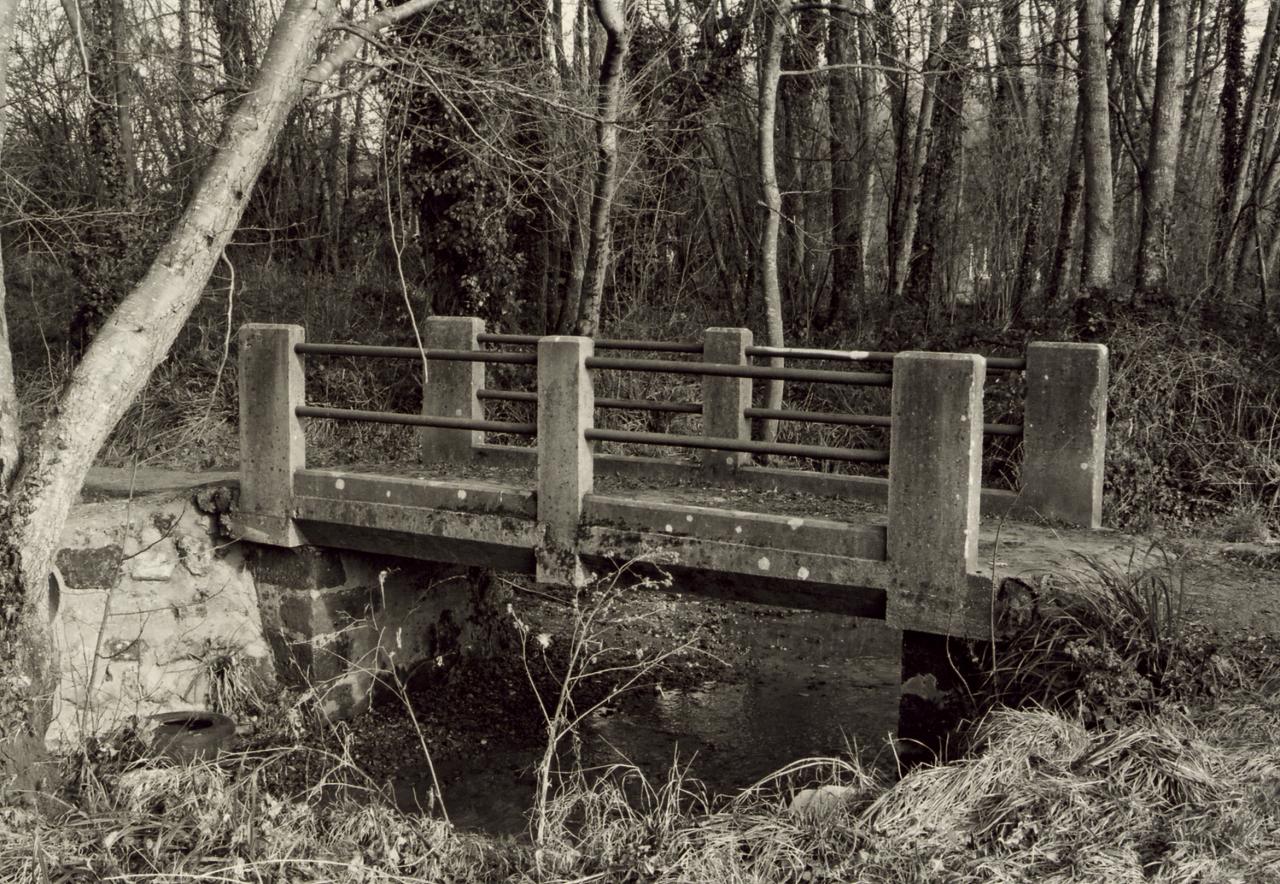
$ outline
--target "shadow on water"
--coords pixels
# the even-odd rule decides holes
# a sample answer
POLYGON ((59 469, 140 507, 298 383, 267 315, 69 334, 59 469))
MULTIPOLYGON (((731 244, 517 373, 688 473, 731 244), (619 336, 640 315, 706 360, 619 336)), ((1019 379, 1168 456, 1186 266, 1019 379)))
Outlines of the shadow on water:
MULTIPOLYGON (((897 727, 901 634, 878 623, 829 614, 778 610, 736 605, 727 626, 733 633, 726 645, 735 647, 734 681, 647 689, 631 693, 593 713, 581 731, 580 756, 583 767, 602 767, 621 762, 634 763, 653 783, 664 781, 675 759, 712 794, 732 794, 799 758, 847 754, 854 747, 866 762, 892 767, 894 760, 885 743, 897 727)), ((525 830, 535 783, 532 769, 541 754, 536 745, 520 750, 477 747, 469 757, 437 767, 449 816, 458 827, 513 835, 525 830)), ((405 770, 394 784, 397 801, 406 808, 427 800, 431 780, 425 770, 405 770)))

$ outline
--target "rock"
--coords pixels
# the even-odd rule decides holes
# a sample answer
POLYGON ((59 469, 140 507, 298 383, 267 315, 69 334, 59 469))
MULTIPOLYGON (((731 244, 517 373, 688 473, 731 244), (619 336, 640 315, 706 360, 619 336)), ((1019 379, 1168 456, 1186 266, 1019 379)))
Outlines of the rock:
POLYGON ((254 546, 249 563, 250 570, 257 581, 286 589, 323 589, 342 586, 347 579, 340 555, 333 549, 305 546, 293 548, 276 548, 265 546, 254 546))
POLYGON ((222 484, 205 487, 198 489, 195 494, 195 502, 198 509, 205 514, 218 515, 230 512, 234 505, 238 496, 238 489, 222 484))
POLYGON ((141 581, 168 581, 172 576, 177 564, 177 553, 172 540, 164 539, 138 553, 130 562, 130 575, 133 579, 141 581))
POLYGON ((122 557, 122 550, 119 545, 110 544, 101 547, 93 548, 66 548, 59 551, 56 556, 56 563, 66 586, 73 589, 90 588, 112 588, 120 576, 122 557))
POLYGON ((939 688, 937 677, 931 673, 926 674, 916 674, 902 683, 900 693, 917 697, 928 702, 936 703, 946 699, 947 693, 939 688))
POLYGON ((838 811, 858 797, 858 790, 848 786, 826 785, 821 787, 804 789, 793 797, 787 809, 788 814, 813 819, 822 819, 838 811))
POLYGON ((183 565, 192 576, 203 576, 211 567, 213 559, 213 548, 207 536, 194 535, 182 533, 176 536, 176 544, 180 559, 183 565))

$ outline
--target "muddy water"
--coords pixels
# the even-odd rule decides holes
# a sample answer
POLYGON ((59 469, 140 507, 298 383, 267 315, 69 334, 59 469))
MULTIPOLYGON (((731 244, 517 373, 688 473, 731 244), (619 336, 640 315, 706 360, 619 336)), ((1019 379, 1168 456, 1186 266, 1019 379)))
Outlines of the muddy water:
MULTIPOLYGON (((900 634, 876 623, 836 615, 778 610, 747 605, 720 606, 732 615, 721 619, 717 652, 733 651, 731 680, 651 689, 602 708, 591 716, 582 732, 582 763, 590 767, 625 761, 636 765, 652 780, 661 781, 676 758, 714 794, 732 794, 794 760, 812 756, 845 754, 852 748, 870 762, 893 763, 885 742, 897 725, 900 634)), ((532 772, 538 750, 490 749, 478 742, 468 759, 437 769, 450 817, 460 827, 510 835, 523 831, 534 784, 532 772)), ((407 770, 395 785, 397 800, 409 807, 430 793, 427 771, 407 770)))

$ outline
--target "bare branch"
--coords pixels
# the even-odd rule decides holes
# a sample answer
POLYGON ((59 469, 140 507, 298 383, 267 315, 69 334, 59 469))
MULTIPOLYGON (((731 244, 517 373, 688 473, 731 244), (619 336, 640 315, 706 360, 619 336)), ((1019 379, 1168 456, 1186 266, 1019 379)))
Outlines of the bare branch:
POLYGON ((373 42, 378 32, 436 6, 442 0, 410 0, 402 5, 385 8, 360 22, 344 26, 350 33, 336 48, 308 71, 304 78, 307 83, 304 94, 309 97, 315 90, 355 57, 366 42, 373 42))

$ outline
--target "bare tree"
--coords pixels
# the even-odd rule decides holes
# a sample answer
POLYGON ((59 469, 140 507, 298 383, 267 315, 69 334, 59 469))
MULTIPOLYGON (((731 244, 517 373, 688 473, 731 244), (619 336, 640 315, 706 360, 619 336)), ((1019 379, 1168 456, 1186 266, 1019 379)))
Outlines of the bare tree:
MULTIPOLYGON (((781 288, 779 278, 779 233, 782 209, 782 199, 777 176, 775 141, 778 85, 781 77, 783 41, 792 0, 776 0, 765 4, 759 80, 757 134, 759 178, 765 212, 759 256, 760 272, 768 346, 783 347, 785 338, 781 288)), ((766 408, 781 409, 785 384, 779 380, 770 380, 767 387, 766 408)), ((762 438, 768 441, 776 440, 777 421, 768 420, 763 423, 762 438)), ((782 367, 785 361, 779 357, 770 357, 770 366, 782 367)))
POLYGON ((1159 0, 1157 71, 1149 146, 1143 178, 1142 232, 1137 251, 1137 285, 1139 292, 1148 296, 1164 294, 1168 283, 1170 238, 1173 216, 1183 109, 1183 80, 1186 58, 1186 0, 1159 0))
POLYGON ((867 55, 870 44, 867 24, 837 8, 828 21, 826 53, 831 68, 828 84, 828 106, 830 129, 832 247, 831 292, 821 326, 828 326, 844 314, 852 303, 865 301, 867 286, 867 219, 871 197, 872 128, 874 124, 874 98, 875 72, 867 55), (841 69, 842 65, 866 65, 860 69, 841 69))
MULTIPOLYGON (((254 84, 227 122, 225 136, 188 206, 144 277, 114 310, 76 368, 56 407, 29 449, 21 451, 19 470, 0 498, 0 784, 30 787, 36 774, 31 762, 40 755, 56 677, 51 648, 48 574, 66 519, 85 477, 105 439, 170 348, 199 299, 215 265, 235 232, 252 188, 287 117, 305 95, 355 56, 361 43, 382 28, 433 5, 438 0, 417 0, 381 11, 364 22, 347 26, 353 31, 323 61, 315 63, 317 49, 335 11, 335 0, 286 0, 254 84)), ((0 32, 0 45, 8 47, 11 34, 0 32)), ((11 401, 0 404, 0 413, 17 405, 11 401)))
POLYGON ((597 160, 590 207, 589 237, 583 293, 580 299, 575 330, 577 334, 590 336, 595 334, 599 326, 604 287, 610 260, 610 219, 618 183, 618 118, 621 109, 622 77, 628 42, 626 15, 621 0, 594 0, 595 14, 606 35, 605 46, 600 67, 597 113, 597 160))
POLYGON ((1104 0, 1079 0, 1081 138, 1084 176, 1084 211, 1085 217, 1081 287, 1077 305, 1082 310, 1087 302, 1109 298, 1114 280, 1114 253, 1115 245, 1112 161, 1105 47, 1104 0))

